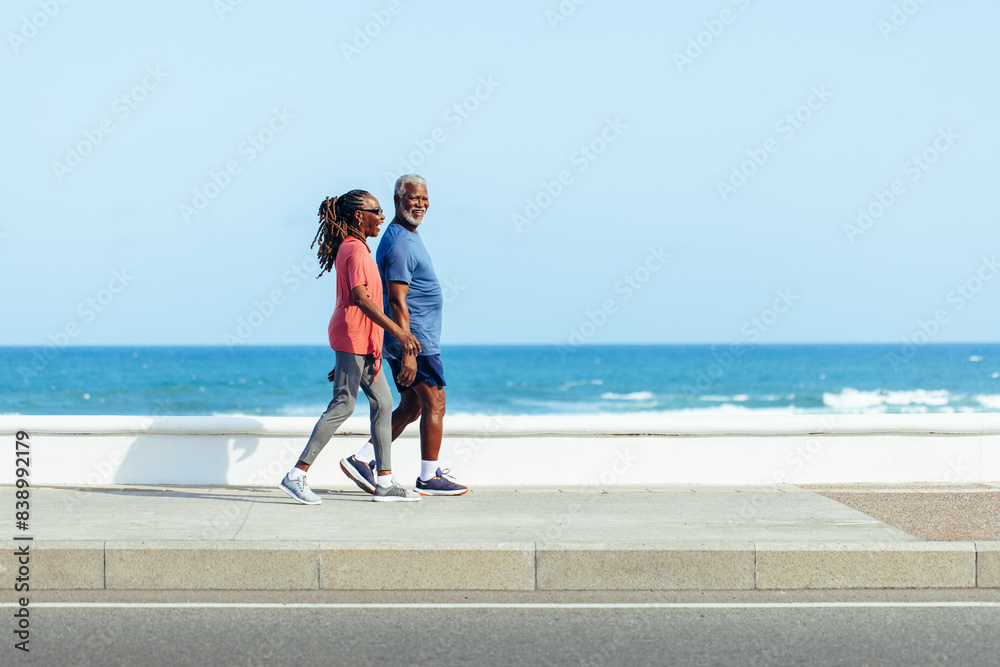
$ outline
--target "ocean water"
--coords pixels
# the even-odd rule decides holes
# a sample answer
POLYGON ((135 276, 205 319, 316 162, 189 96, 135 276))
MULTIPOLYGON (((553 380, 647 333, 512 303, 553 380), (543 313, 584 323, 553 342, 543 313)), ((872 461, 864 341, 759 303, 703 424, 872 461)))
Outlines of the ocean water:
MULTIPOLYGON (((782 413, 901 413, 1000 412, 1000 344, 954 344, 903 349, 900 345, 765 345, 732 349, 726 345, 624 346, 586 346, 573 350, 551 346, 445 346, 441 354, 446 371, 449 414, 497 414, 512 415, 662 412, 745 413, 767 411, 782 413)), ((0 348, 0 414, 232 415, 319 416, 331 398, 331 386, 325 379, 334 362, 333 351, 323 347, 81 347, 0 348)), ((368 409, 362 396, 357 410, 368 409)))

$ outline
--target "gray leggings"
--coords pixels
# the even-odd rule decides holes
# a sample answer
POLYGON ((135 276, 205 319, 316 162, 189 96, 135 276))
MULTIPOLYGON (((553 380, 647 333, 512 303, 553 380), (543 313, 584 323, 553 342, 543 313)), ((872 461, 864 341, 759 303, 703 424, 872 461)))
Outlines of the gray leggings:
POLYGON ((300 458, 301 462, 312 465, 318 455, 327 444, 337 430, 354 411, 359 386, 363 389, 371 404, 371 432, 378 470, 391 470, 390 458, 392 397, 384 371, 375 376, 375 359, 373 355, 359 355, 336 350, 336 363, 334 379, 334 396, 327 409, 318 421, 300 458))

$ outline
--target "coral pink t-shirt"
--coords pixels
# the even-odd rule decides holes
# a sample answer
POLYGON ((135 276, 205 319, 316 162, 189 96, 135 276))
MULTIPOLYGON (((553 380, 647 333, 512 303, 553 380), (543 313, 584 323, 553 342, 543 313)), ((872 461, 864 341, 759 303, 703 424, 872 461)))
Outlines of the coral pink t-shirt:
POLYGON ((330 347, 335 350, 362 355, 375 354, 380 366, 384 330, 370 319, 354 304, 352 289, 360 285, 366 285, 368 297, 376 304, 382 304, 382 288, 380 275, 367 244, 354 237, 348 237, 340 244, 335 262, 336 280, 336 306, 328 327, 330 347))

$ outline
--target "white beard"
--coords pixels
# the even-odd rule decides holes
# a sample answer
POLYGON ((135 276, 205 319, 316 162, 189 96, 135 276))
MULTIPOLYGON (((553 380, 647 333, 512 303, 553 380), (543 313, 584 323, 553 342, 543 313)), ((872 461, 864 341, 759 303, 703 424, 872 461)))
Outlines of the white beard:
POLYGON ((422 223, 422 219, 419 220, 412 216, 412 214, 406 211, 400 211, 401 216, 406 222, 414 227, 418 227, 422 223))

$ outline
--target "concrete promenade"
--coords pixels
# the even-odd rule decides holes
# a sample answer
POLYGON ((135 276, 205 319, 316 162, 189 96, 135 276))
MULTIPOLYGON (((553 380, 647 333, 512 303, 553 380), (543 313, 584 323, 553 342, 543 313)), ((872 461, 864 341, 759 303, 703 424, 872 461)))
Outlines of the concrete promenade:
MULTIPOLYGON (((30 543, 31 590, 227 590, 596 591, 1000 588, 1000 484, 926 485, 877 485, 712 487, 700 486, 616 487, 608 492, 581 487, 515 489, 478 487, 462 498, 425 498, 419 503, 376 504, 361 492, 319 491, 323 505, 299 506, 278 489, 223 487, 144 487, 32 488, 28 542, 4 541, 0 577, 12 582, 17 570, 14 548, 30 543)), ((3 486, 0 498, 14 513, 14 487, 3 486)))

